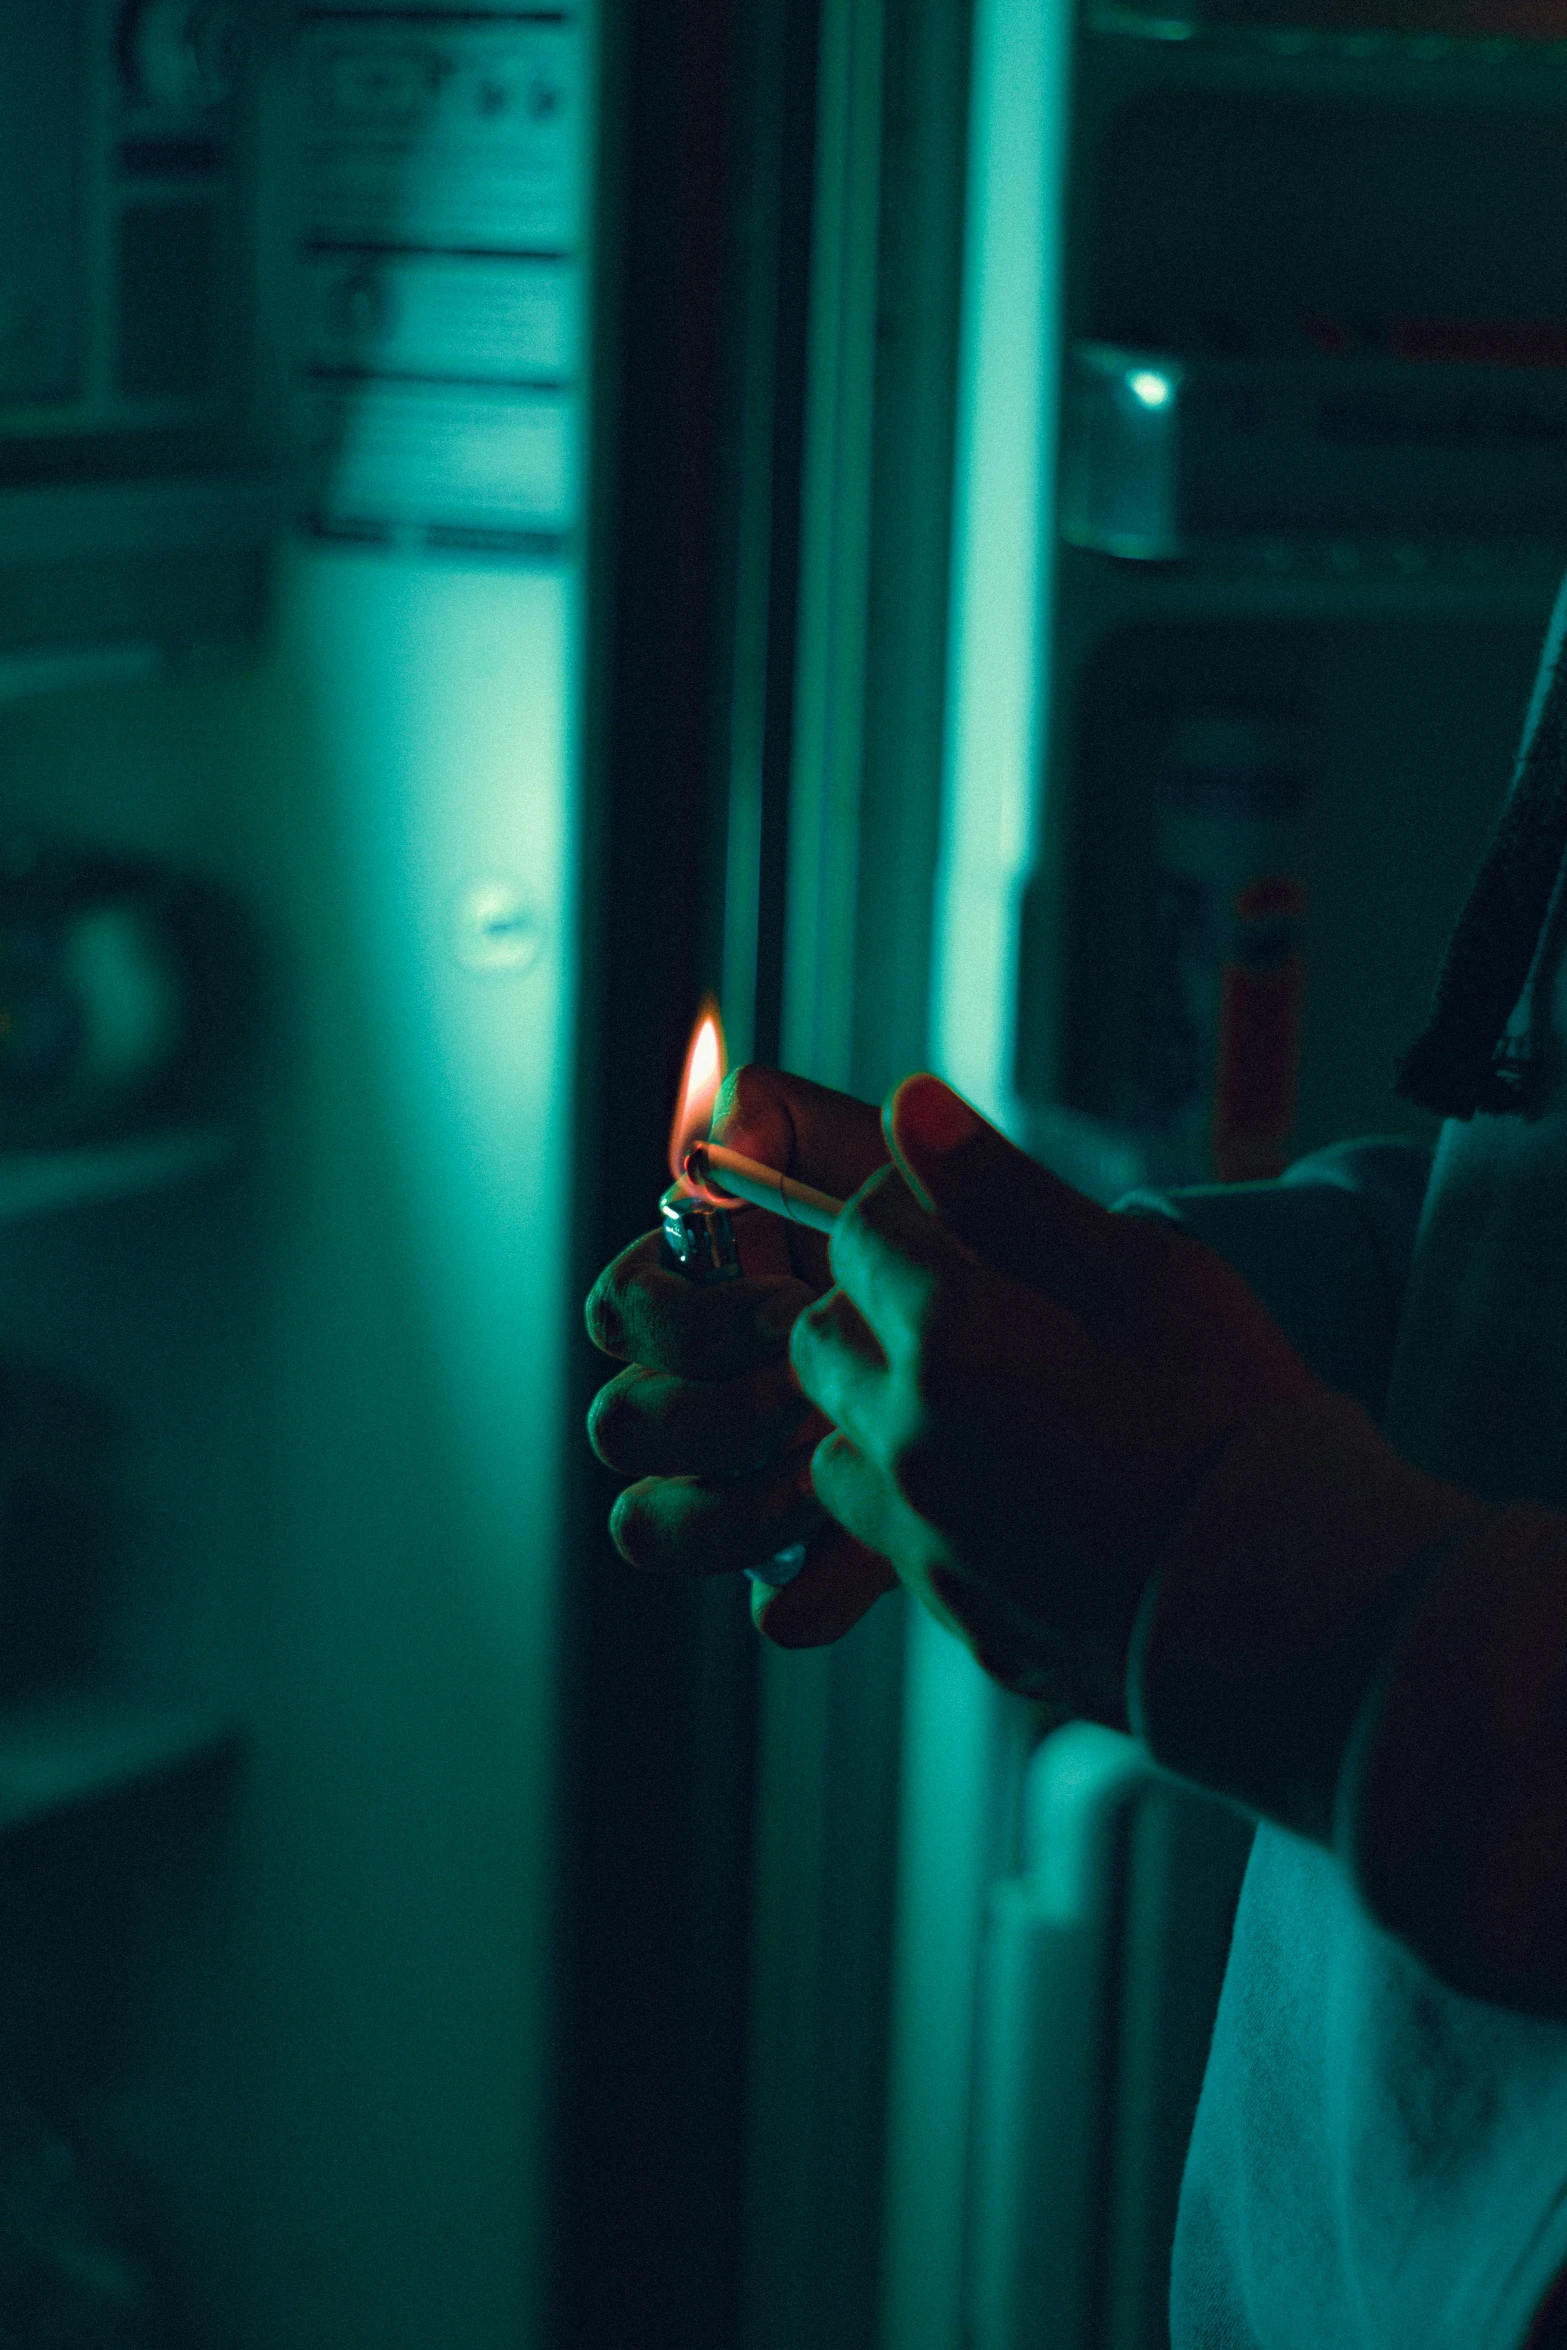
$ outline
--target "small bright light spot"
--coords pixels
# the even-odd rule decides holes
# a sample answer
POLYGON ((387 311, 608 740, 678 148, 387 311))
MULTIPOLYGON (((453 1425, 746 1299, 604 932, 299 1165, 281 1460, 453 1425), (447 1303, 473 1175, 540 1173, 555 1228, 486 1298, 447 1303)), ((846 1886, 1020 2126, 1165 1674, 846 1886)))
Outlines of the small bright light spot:
POLYGON ((1172 389, 1170 378, 1156 371, 1142 369, 1128 378, 1131 391, 1142 404, 1151 408, 1161 407, 1170 400, 1172 389))

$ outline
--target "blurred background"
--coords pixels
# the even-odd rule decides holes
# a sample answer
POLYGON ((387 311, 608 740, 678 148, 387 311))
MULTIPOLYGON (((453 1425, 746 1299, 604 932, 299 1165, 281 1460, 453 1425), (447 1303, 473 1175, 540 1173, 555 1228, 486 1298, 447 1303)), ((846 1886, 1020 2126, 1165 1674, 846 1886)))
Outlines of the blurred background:
POLYGON ((681 1057, 703 993, 719 996, 730 1048, 869 1098, 932 1065, 1068 1179, 1108 1202, 1135 1184, 1259 1180, 1342 1135, 1433 1131, 1390 1087, 1505 783, 1567 544, 1567 11, 1558 0, 1148 0, 637 0, 537 8, 222 0, 9 0, 0 42, 0 2338, 23 2350, 1159 2350, 1175 2196, 1249 1830, 1089 1727, 1051 1728, 895 1593, 828 1652, 764 1649, 741 1580, 678 1587, 632 1576, 603 1533, 613 1489, 580 1434, 599 1377, 579 1309, 596 1269, 654 1220, 681 1057))

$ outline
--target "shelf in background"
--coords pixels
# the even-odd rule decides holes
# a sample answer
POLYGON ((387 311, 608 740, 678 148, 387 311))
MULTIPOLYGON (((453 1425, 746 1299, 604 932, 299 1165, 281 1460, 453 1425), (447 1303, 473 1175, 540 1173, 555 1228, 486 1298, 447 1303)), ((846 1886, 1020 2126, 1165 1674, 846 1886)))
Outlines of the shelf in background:
POLYGON ((237 1155, 238 1143, 231 1129, 215 1127, 151 1134, 111 1144, 60 1151, 0 1152, 0 1223, 18 1221, 85 1204, 127 1197, 194 1179, 231 1161, 237 1155))
POLYGON ((1064 353, 1061 401, 1060 529, 1069 543, 1135 561, 1162 561, 1255 545, 1261 570, 1284 573, 1321 569, 1346 574, 1502 576, 1534 549, 1567 546, 1567 369, 1422 362, 1382 356, 1229 359, 1083 338, 1064 353))
POLYGON ((1393 96, 1492 96, 1550 103, 1567 91, 1567 40, 1530 40, 1483 34, 1261 27, 1201 23, 1174 11, 1156 14, 1125 6, 1091 9, 1083 21, 1089 58, 1118 66, 1137 80, 1175 78, 1215 86, 1393 96))
POLYGON ((59 685, 131 682, 210 650, 246 650, 259 642, 268 611, 270 558, 285 517, 275 483, 250 475, 0 487, 0 704, 59 685), (126 581, 135 578, 134 598, 128 603, 126 581))
POLYGON ((248 552, 269 546, 284 524, 284 510, 278 485, 263 475, 227 474, 176 479, 87 482, 0 488, 0 569, 111 556, 173 557, 248 552))
POLYGON ((238 1748, 243 1732, 233 1719, 201 1707, 180 1707, 105 1693, 69 1691, 0 1703, 0 1832, 14 1830, 60 1810, 107 1797, 238 1748))
POLYGON ((1060 621, 1066 643, 1080 651, 1125 626, 1227 619, 1340 622, 1428 619, 1546 619, 1567 568, 1567 544, 1499 545, 1377 540, 1293 541, 1259 539, 1203 548, 1186 559, 1152 562, 1119 557, 1062 542, 1058 548, 1060 621))

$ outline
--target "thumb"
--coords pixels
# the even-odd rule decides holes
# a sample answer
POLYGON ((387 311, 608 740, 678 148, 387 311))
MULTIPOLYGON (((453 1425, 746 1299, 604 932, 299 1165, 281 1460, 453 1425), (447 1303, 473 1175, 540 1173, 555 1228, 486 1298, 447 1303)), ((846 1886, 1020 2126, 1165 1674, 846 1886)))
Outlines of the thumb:
POLYGON ((913 1190, 949 1232, 995 1271, 1042 1289, 1092 1320, 1115 1308, 1120 1298, 1119 1264, 1122 1229, 1118 1219, 1027 1156, 940 1079, 924 1072, 904 1079, 884 1107, 883 1124, 891 1154, 913 1190))

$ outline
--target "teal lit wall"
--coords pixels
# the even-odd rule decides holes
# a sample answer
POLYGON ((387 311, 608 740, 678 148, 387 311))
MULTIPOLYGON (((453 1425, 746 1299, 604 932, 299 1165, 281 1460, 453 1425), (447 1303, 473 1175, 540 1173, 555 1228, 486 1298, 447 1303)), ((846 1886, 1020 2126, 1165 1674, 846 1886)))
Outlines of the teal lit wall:
POLYGON ((273 643, 200 677, 58 697, 1 714, 6 816, 193 862, 229 880, 254 909, 267 953, 275 1027, 240 1166, 201 1190, 41 1224, 8 1251, 13 1336, 107 1392, 126 1423, 141 1532, 114 1602, 114 1667, 129 1680, 231 1709, 251 1736, 223 1858, 162 1909, 147 1907, 124 1960, 139 1987, 123 2094, 132 2144, 151 2161, 209 2339, 301 2343, 533 2340, 547 2273, 549 2051, 557 1879, 555 1667, 564 1396, 567 1237, 558 1210, 566 1141, 574 913, 568 734, 574 614, 569 580, 326 553, 282 560, 273 643), (538 927, 526 967, 478 971, 463 960, 462 892, 496 874, 520 887, 538 927))

